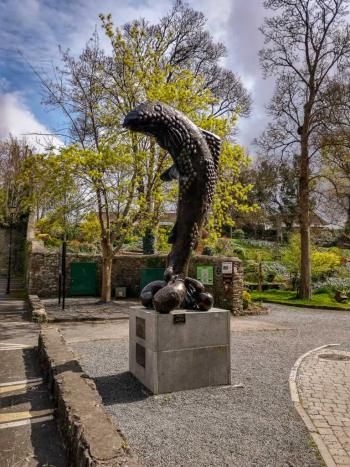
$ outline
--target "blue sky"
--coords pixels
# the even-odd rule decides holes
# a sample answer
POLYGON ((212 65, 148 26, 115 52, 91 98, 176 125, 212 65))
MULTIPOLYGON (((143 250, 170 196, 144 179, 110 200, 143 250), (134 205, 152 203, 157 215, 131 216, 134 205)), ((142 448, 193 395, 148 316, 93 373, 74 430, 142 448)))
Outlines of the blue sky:
MULTIPOLYGON (((72 53, 79 53, 99 22, 98 13, 112 13, 115 24, 122 24, 135 18, 144 17, 151 22, 156 21, 170 9, 172 4, 171 0, 18 0, 0 0, 0 137, 6 137, 9 132, 18 136, 34 132, 41 133, 51 132, 62 125, 62 119, 58 113, 51 111, 41 104, 42 97, 39 82, 28 63, 42 73, 49 74, 59 59, 58 46, 70 49, 72 53)), ((253 95, 254 103, 252 117, 240 123, 240 133, 237 138, 242 144, 249 145, 252 139, 262 131, 265 125, 264 105, 269 99, 271 92, 271 82, 263 81, 256 54, 262 43, 262 38, 258 30, 264 15, 262 0, 191 0, 187 2, 194 8, 202 11, 208 19, 208 28, 216 39, 225 43, 229 52, 225 65, 239 74, 253 95)))

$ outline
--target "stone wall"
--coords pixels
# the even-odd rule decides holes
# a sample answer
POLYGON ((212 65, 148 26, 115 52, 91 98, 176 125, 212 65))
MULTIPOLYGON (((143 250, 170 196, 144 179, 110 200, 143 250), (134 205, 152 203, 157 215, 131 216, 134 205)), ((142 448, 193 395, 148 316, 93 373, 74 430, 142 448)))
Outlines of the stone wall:
MULTIPOLYGON (((214 272, 212 286, 206 284, 206 290, 213 294, 215 307, 229 309, 235 314, 242 314, 243 266, 240 260, 232 257, 204 256, 193 256, 190 263, 189 275, 197 278, 197 265, 212 265, 214 272), (233 276, 223 276, 222 271, 222 265, 224 261, 233 262, 233 276)), ((29 255, 27 279, 28 285, 28 293, 44 297, 57 296, 58 292, 59 253, 36 251, 33 248, 29 255)), ((138 297, 140 293, 140 269, 145 268, 166 268, 166 255, 136 255, 116 255, 113 262, 112 275, 112 287, 127 287, 127 297, 138 297)), ((67 291, 69 291, 70 281, 70 263, 75 262, 97 262, 98 281, 101 282, 101 257, 82 254, 67 254, 67 291)))
MULTIPOLYGON (((53 297, 58 295, 58 283, 60 260, 60 256, 58 252, 31 251, 28 256, 27 273, 27 284, 28 294, 35 295, 42 297, 53 297)), ((71 279, 70 274, 70 265, 74 262, 92 262, 97 263, 97 270, 98 278, 101 277, 101 256, 80 254, 67 254, 66 261, 66 289, 68 294, 71 279)))

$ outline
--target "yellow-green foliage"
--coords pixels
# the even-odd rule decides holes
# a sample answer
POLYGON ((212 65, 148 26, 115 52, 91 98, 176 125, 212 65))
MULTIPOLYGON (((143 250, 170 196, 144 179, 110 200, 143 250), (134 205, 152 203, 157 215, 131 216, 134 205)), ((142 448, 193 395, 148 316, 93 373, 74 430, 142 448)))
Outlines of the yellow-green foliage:
MULTIPOLYGON (((209 242, 216 239, 224 224, 233 226, 235 211, 252 211, 257 206, 249 206, 247 199, 252 186, 244 186, 238 181, 241 168, 249 164, 250 160, 244 149, 230 140, 239 116, 231 113, 217 118, 212 111, 214 105, 220 103, 204 85, 204 78, 198 74, 194 75, 191 71, 169 63, 164 54, 162 47, 155 47, 153 42, 145 39, 147 33, 143 22, 133 22, 129 27, 127 36, 118 28, 114 28, 111 15, 101 17, 103 26, 113 48, 113 59, 123 70, 123 83, 112 83, 116 88, 115 92, 120 92, 123 96, 127 90, 127 99, 122 99, 123 105, 116 113, 115 106, 108 118, 110 123, 118 120, 137 103, 147 100, 157 100, 170 104, 183 112, 199 126, 218 135, 223 140, 220 160, 218 181, 211 214, 207 227, 210 235, 209 242)), ((145 150, 140 167, 139 176, 145 188, 145 198, 139 201, 141 206, 148 211, 148 215, 142 220, 151 227, 157 222, 166 202, 176 200, 177 190, 170 189, 159 180, 159 175, 171 162, 164 151, 155 146, 145 144, 144 138, 138 137, 137 141, 145 150), (153 205, 153 212, 149 209, 153 205)), ((163 44, 162 40, 155 38, 156 43, 163 44)), ((164 43, 171 40, 170 36, 164 43)))
POLYGON ((328 275, 336 270, 340 266, 341 262, 341 257, 338 251, 324 251, 312 250, 312 276, 316 278, 328 275))
POLYGON ((247 309, 252 301, 252 299, 251 295, 248 291, 244 290, 242 294, 243 305, 243 309, 247 309))
POLYGON ((37 234, 39 238, 45 239, 44 237, 46 236, 54 238, 62 238, 64 231, 63 225, 60 217, 57 217, 53 215, 48 216, 44 217, 37 221, 36 226, 37 234))
POLYGON ((168 243, 169 229, 164 227, 159 226, 156 238, 157 252, 164 253, 168 253, 170 250, 171 245, 168 243))
POLYGON ((283 264, 287 267, 288 271, 293 275, 298 275, 300 267, 300 254, 301 250, 300 245, 300 235, 296 234, 291 234, 289 241, 288 246, 282 250, 282 260, 283 264))
MULTIPOLYGON (((341 255, 339 250, 335 248, 328 250, 321 250, 312 245, 311 250, 311 265, 312 277, 315 279, 326 276, 335 271, 341 264, 341 255)), ((283 250, 282 257, 282 261, 287 267, 290 273, 295 276, 298 276, 300 267, 300 258, 301 254, 300 239, 300 234, 293 234, 290 239, 288 247, 283 250)))
MULTIPOLYGON (((143 21, 132 22, 126 31, 114 27, 110 16, 101 17, 102 25, 110 42, 112 51, 108 59, 94 64, 94 78, 83 92, 72 77, 72 71, 66 63, 66 75, 72 94, 79 96, 89 133, 86 141, 60 149, 59 154, 41 155, 30 160, 24 173, 24 182, 32 188, 27 202, 30 207, 47 203, 47 210, 64 206, 60 223, 75 206, 71 194, 84 189, 84 200, 91 200, 90 210, 96 209, 99 213, 100 235, 116 252, 136 228, 142 234, 147 227, 155 228, 166 205, 177 202, 177 184, 170 185, 162 183, 159 176, 172 162, 169 155, 150 138, 124 130, 121 125, 124 116, 139 103, 146 100, 160 100, 181 110, 202 128, 216 133, 223 140, 218 181, 208 228, 211 238, 215 237, 224 224, 232 225, 234 212, 253 209, 247 204, 247 195, 252 186, 243 186, 239 181, 240 168, 250 163, 249 159, 243 148, 233 143, 230 139, 237 121, 237 115, 232 113, 219 117, 214 116, 213 109, 219 102, 205 86, 203 77, 171 63, 164 47, 154 45, 163 43, 156 37, 149 36, 149 30, 143 21), (97 133, 92 132, 91 128, 99 128, 97 133)), ((92 237, 97 224, 91 219, 81 226, 86 235, 92 237)), ((82 68, 93 66, 87 60, 88 54, 80 56, 82 68)), ((165 248, 161 233, 160 248, 165 248)), ((170 36, 165 42, 172 41, 170 36)))
POLYGON ((82 240, 92 244, 98 242, 101 234, 101 228, 100 223, 96 214, 94 213, 90 213, 85 216, 83 221, 79 225, 79 230, 80 236, 82 240))

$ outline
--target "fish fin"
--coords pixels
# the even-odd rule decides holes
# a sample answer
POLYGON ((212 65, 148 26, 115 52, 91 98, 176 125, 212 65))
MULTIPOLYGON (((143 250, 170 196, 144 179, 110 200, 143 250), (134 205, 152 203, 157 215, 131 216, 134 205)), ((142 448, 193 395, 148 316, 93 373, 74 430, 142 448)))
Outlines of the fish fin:
POLYGON ((164 181, 171 181, 177 179, 179 179, 179 173, 174 163, 173 165, 164 171, 160 176, 161 180, 164 181))
POLYGON ((219 159, 221 150, 221 139, 216 135, 215 134, 202 129, 200 129, 206 141, 213 158, 214 162, 215 170, 217 171, 219 163, 219 159))

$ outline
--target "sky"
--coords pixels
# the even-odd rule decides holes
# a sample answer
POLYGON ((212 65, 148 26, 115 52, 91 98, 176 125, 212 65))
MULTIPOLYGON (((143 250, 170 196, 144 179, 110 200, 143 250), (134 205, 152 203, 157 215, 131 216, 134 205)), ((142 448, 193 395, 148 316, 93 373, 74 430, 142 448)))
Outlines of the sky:
MULTIPOLYGON (((55 111, 49 109, 42 104, 42 91, 38 79, 32 70, 31 66, 43 73, 50 73, 53 66, 59 62, 58 46, 69 50, 74 54, 78 54, 99 23, 98 17, 99 13, 112 13, 114 24, 121 25, 133 19, 143 17, 152 23, 156 21, 170 10, 173 0, 80 0, 0 0, 0 138, 6 137, 10 133, 16 136, 28 135, 33 133, 49 134, 63 126, 62 117, 55 111)), ((263 80, 257 54, 263 43, 262 35, 258 30, 265 14, 262 4, 264 0, 188 0, 188 4, 195 9, 203 12, 207 19, 208 29, 215 39, 224 43, 229 51, 224 64, 240 76, 252 95, 253 105, 251 117, 240 121, 237 141, 253 152, 252 140, 262 132, 266 125, 265 106, 271 97, 273 86, 271 80, 263 80)), ((47 137, 29 136, 32 142, 39 144, 47 143, 47 137)), ((52 142, 59 145, 59 139, 54 138, 52 142)), ((103 33, 100 36, 103 41, 103 33)))

